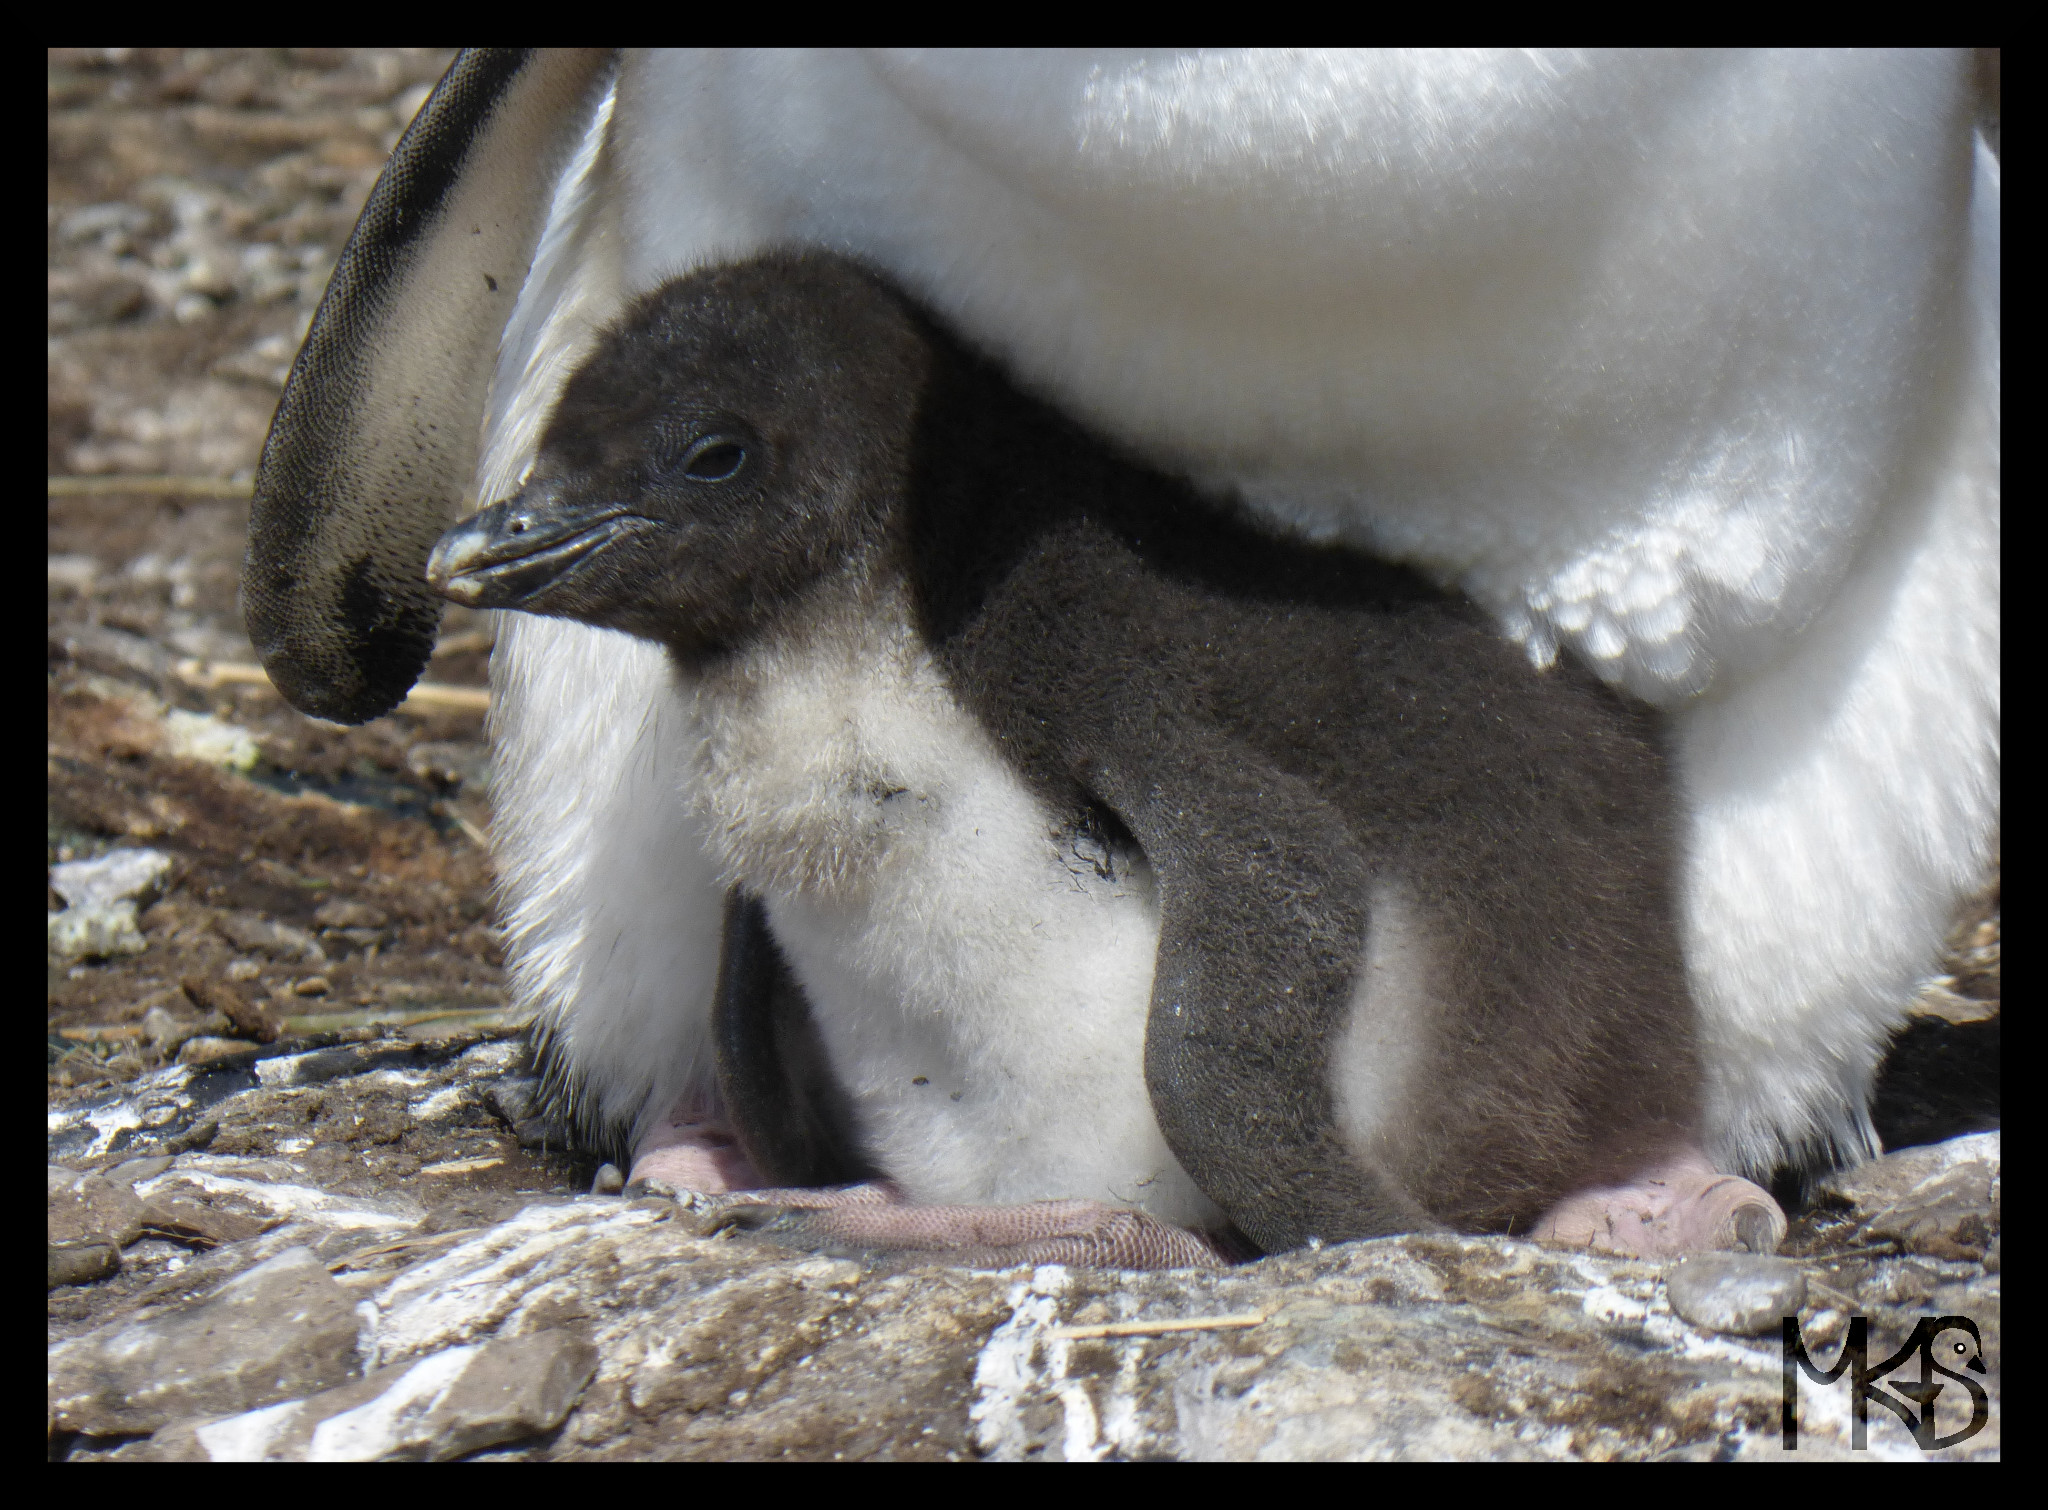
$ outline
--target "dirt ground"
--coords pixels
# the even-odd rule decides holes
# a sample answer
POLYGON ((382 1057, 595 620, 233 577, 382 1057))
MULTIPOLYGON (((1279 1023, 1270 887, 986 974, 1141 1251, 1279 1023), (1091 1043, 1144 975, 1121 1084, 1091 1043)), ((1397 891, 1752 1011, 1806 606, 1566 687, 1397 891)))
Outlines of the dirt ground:
MULTIPOLYGON (((258 677, 235 602, 251 474, 286 372, 339 249, 387 153, 453 54, 441 49, 56 49, 49 54, 48 301, 49 340, 48 863, 143 845, 172 857, 174 872, 138 918, 146 949, 105 959, 54 959, 48 974, 51 1097, 78 1096, 249 1030, 221 1012, 236 1000, 288 1035, 366 1032, 371 1024, 510 1028, 491 895, 482 694, 491 630, 484 617, 451 610, 424 696, 362 728, 339 728, 297 715, 258 677), (227 759, 237 728, 254 742, 227 759)), ((1888 1072, 1879 1113, 1888 1143, 1997 1125, 1999 930, 1996 884, 1960 920, 1945 979, 1931 987, 1888 1072)))
POLYGON ((255 660, 236 607, 250 477, 287 368, 336 255, 390 147, 452 55, 443 49, 202 51, 59 50, 49 54, 49 469, 54 481, 49 505, 48 856, 51 865, 139 845, 170 855, 176 867, 139 919, 146 951, 102 960, 53 960, 48 977, 52 1091, 131 1077, 174 1053, 181 1032, 239 1030, 208 1013, 223 986, 294 1033, 462 1017, 471 1027, 505 1004, 498 936, 491 920, 482 692, 491 632, 480 617, 452 612, 428 680, 452 691, 356 729, 303 718, 261 681, 235 681, 255 660), (248 732, 255 757, 194 758, 190 730, 220 731, 205 718, 248 732), (185 492, 151 492, 117 478, 174 478, 185 492))

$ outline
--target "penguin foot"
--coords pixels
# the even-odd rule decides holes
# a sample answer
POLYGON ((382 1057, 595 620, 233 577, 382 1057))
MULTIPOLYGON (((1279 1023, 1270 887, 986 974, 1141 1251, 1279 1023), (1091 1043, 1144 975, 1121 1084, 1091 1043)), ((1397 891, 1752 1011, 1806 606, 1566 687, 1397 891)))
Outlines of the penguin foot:
POLYGON ((625 1188, 628 1195, 640 1195, 657 1186, 669 1192, 692 1191, 716 1194, 759 1187, 764 1183, 739 1145, 736 1135, 723 1118, 708 1114, 694 1102, 686 1100, 680 1103, 639 1142, 625 1188))
POLYGON ((1228 1265, 1234 1258, 1213 1238, 1161 1222, 1143 1213, 1086 1200, 1061 1200, 997 1206, 906 1204, 892 1186, 874 1184, 816 1191, 773 1190, 741 1192, 711 1207, 717 1224, 794 1233, 818 1241, 855 1248, 946 1253, 953 1262, 978 1268, 1056 1263, 1120 1269, 1213 1268, 1228 1265))
POLYGON ((1562 1243, 1620 1255, 1650 1258, 1674 1257, 1685 1253, 1740 1249, 1772 1254, 1788 1231, 1786 1217, 1768 1192, 1748 1180, 1717 1172, 1703 1154, 1694 1149, 1653 1167, 1628 1183, 1577 1191, 1547 1212, 1531 1234, 1536 1240, 1562 1243))

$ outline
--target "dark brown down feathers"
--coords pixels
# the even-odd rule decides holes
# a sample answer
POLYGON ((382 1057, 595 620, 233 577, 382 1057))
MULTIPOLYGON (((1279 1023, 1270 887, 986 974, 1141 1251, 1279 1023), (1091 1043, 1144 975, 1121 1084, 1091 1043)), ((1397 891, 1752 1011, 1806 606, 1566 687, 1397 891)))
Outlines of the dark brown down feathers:
POLYGON ((1522 1231, 1568 1190, 1619 1178, 1689 1136, 1698 1116, 1699 1070, 1675 923, 1672 783, 1649 718, 1573 663, 1538 671, 1469 604, 1388 563, 1269 537, 1034 400, 885 281, 843 258, 781 254, 680 279, 637 302, 570 382, 547 433, 537 487, 573 513, 629 496, 644 517, 526 606, 661 639, 685 663, 720 656, 832 581, 897 579, 952 688, 1053 812, 1080 812, 1142 849, 1158 878, 1162 919, 1143 1088, 1169 1144, 1194 1180, 1264 1249, 1441 1224, 1470 1231, 1522 1231), (1396 1154, 1369 1161, 1337 1132, 1328 1067, 1373 929, 1373 896, 1389 886, 1424 920, 1432 951, 1419 1090, 1396 1154))

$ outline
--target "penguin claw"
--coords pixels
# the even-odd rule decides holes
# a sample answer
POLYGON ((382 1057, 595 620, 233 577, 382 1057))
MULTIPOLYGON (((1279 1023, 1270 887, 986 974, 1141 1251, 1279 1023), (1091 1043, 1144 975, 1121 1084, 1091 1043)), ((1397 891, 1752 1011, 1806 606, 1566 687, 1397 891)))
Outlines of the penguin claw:
POLYGON ((1733 1220, 1740 1245, 1756 1254, 1774 1254, 1786 1235, 1788 1224, 1783 1212, 1772 1202, 1768 1207, 1752 1203, 1740 1207, 1733 1220))

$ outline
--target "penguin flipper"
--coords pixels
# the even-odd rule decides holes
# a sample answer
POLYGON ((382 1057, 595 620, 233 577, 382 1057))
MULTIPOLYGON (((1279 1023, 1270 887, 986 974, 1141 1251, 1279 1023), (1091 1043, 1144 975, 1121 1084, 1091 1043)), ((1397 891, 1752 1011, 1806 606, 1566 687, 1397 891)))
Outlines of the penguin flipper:
MULTIPOLYGON (((1449 1120, 1445 1155, 1418 1163, 1377 1163, 1341 1125, 1334 1058, 1357 1006, 1361 970, 1376 931, 1400 944, 1398 912, 1379 910, 1373 865, 1338 812, 1309 785, 1221 734, 1148 718, 1143 736, 1122 741, 1135 754, 1127 773, 1098 761, 1098 790, 1146 850, 1160 893, 1160 933, 1146 1041, 1146 1084, 1161 1131, 1190 1176, 1258 1247, 1276 1252, 1308 1243, 1440 1228, 1460 1189, 1535 1173, 1581 1180, 1543 1214, 1531 1236, 1647 1258, 1738 1247, 1773 1252, 1787 1230, 1783 1213, 1765 1189, 1717 1170, 1681 1125, 1690 1079, 1685 1054, 1658 1054, 1659 1033, 1640 1033, 1631 1062, 1651 1092, 1614 1108, 1615 1125, 1574 1141, 1558 1108, 1601 1097, 1598 1076, 1521 1086, 1529 1138, 1553 1137, 1556 1147, 1518 1172, 1495 1162, 1483 1111, 1442 1086, 1468 1067, 1440 1046, 1386 1075, 1440 1088, 1431 1100, 1449 1120), (1585 1183, 1603 1155, 1624 1175, 1585 1183)), ((1476 1002, 1450 1040, 1476 1035, 1505 1053, 1517 1031, 1476 1002)), ((1496 948, 1499 940, 1468 930, 1455 953, 1496 948)), ((1539 1016, 1529 999, 1515 1004, 1522 1017, 1539 1016)))
POLYGON ((1093 795, 1111 808, 1142 845, 1157 877, 1162 919, 1145 1049, 1146 1084, 1161 1131, 1190 1176, 1261 1250, 1277 1253, 1317 1238, 1331 1241, 1440 1227, 1395 1181, 1363 1164, 1339 1135, 1328 1066, 1367 934, 1368 865, 1336 810, 1307 783, 1262 761, 1236 742, 1182 720, 1166 732, 1154 721, 1126 742, 1127 759, 1097 764, 1093 795))
POLYGON ((471 487, 478 457, 480 423, 498 342, 519 295, 550 209, 547 192, 576 146, 612 60, 608 49, 468 49, 458 57, 402 138, 352 231, 287 382, 258 467, 242 582, 247 629, 275 685, 295 707, 316 716, 353 724, 378 716, 401 702, 430 657, 440 603, 423 578, 428 553, 471 487))

